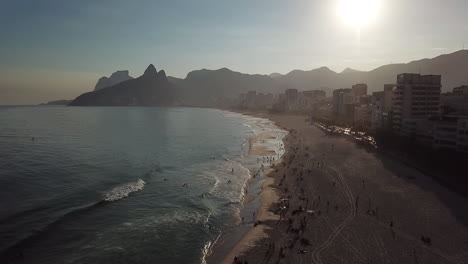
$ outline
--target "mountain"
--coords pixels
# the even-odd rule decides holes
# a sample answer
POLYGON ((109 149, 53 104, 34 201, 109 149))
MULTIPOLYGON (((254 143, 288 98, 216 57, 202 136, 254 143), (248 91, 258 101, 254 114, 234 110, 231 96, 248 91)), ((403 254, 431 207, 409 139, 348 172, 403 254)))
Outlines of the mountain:
POLYGON ((320 89, 320 87, 329 87, 333 89, 344 88, 350 88, 353 84, 360 83, 367 83, 369 92, 383 90, 383 85, 389 83, 395 83, 398 74, 406 73, 438 74, 442 75, 442 86, 443 91, 448 91, 457 86, 468 84, 468 50, 462 50, 449 54, 440 56, 430 59, 425 59, 414 61, 408 63, 392 64, 382 66, 370 71, 357 71, 349 68, 339 74, 325 67, 308 71, 295 70, 277 79, 283 87, 295 88, 301 90, 320 89))
MULTIPOLYGON (((336 84, 336 79, 341 75, 333 71, 326 67, 322 67, 320 68, 308 71, 294 70, 287 74, 277 79, 281 86, 289 89, 308 90, 320 89, 322 87, 329 87, 334 88, 336 84)), ((339 85, 338 88, 342 88, 339 85)))
POLYGON ((272 73, 268 75, 272 78, 276 78, 284 76, 282 75, 284 74, 276 73, 272 73))
POLYGON ((239 73, 225 68, 215 70, 211 70, 203 69, 190 72, 185 79, 170 79, 173 81, 181 88, 181 93, 183 96, 183 102, 188 105, 197 105, 201 106, 206 105, 212 105, 217 102, 220 98, 236 98, 240 93, 244 93, 248 91, 254 91, 266 93, 276 93, 280 91, 280 86, 275 80, 267 75, 254 74, 254 75, 239 73))
MULTIPOLYGON (((248 91, 256 91, 260 93, 280 93, 286 89, 311 90, 319 89, 325 91, 330 97, 332 90, 340 88, 350 88, 353 84, 364 83, 368 84, 368 93, 383 90, 384 84, 395 83, 398 74, 405 73, 440 74, 442 78, 443 91, 447 91, 457 86, 468 84, 468 51, 462 50, 449 54, 440 56, 430 59, 424 59, 405 63, 385 65, 370 71, 360 71, 348 68, 338 73, 326 67, 306 71, 300 70, 294 70, 284 75, 277 74, 265 75, 241 73, 225 68, 214 70, 203 69, 190 72, 185 79, 170 77, 166 77, 164 71, 157 72, 154 66, 150 65, 143 75, 135 79, 130 79, 106 88, 81 95, 73 101, 70 105, 173 105, 198 106, 216 106, 223 105, 231 100, 248 91)), ((122 76, 128 76, 128 71, 120 71, 122 76)))
POLYGON ((96 91, 104 88, 109 87, 127 80, 133 79, 133 77, 129 76, 129 71, 127 70, 123 70, 121 71, 117 71, 112 74, 109 78, 107 77, 103 77, 99 79, 95 87, 94 91, 96 91))
POLYGON ((56 101, 51 101, 46 103, 42 103, 39 105, 67 105, 73 100, 54 100, 56 101))
POLYGON ((344 69, 341 73, 343 74, 350 73, 362 72, 357 70, 347 67, 349 68, 344 69))
POLYGON ((369 93, 383 90, 384 84, 395 83, 398 74, 407 72, 414 73, 433 74, 442 74, 443 91, 451 90, 453 87, 468 83, 468 51, 463 50, 447 55, 442 55, 432 59, 425 59, 406 63, 385 65, 370 71, 360 71, 348 68, 340 73, 333 71, 327 67, 323 67, 307 71, 299 70, 294 70, 284 75, 277 74, 265 75, 239 73, 225 68, 214 70, 203 69, 190 72, 185 79, 175 78, 170 78, 170 81, 180 88, 181 102, 186 105, 209 106, 214 105, 221 98, 235 98, 240 94, 251 90, 263 93, 278 93, 293 88, 300 90, 324 90, 329 97, 334 89, 343 88, 351 88, 352 84, 367 83, 369 93))
POLYGON ((148 106, 164 106, 173 105, 176 101, 176 90, 173 84, 169 83, 165 73, 163 70, 157 72, 156 68, 151 63, 145 71, 143 75, 135 79, 130 79, 106 88, 82 94, 72 101, 69 105, 72 106, 127 106, 131 105, 148 106))
POLYGON ((368 81, 369 83, 373 83, 391 80, 390 84, 396 82, 396 75, 403 72, 427 74, 437 74, 442 75, 442 91, 451 91, 454 87, 463 85, 464 84, 468 84, 468 50, 461 50, 450 54, 441 55, 431 59, 425 59, 413 61, 405 64, 393 64, 382 66, 369 72, 368 81), (394 78, 390 78, 393 74, 394 78))

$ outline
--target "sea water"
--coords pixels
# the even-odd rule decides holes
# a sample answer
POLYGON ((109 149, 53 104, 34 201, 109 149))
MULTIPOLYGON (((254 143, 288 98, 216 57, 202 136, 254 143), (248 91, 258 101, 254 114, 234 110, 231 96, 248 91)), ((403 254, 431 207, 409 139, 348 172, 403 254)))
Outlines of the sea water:
POLYGON ((252 137, 260 133, 269 133, 275 136, 257 143, 281 155, 280 142, 285 133, 268 120, 214 109, 122 107, 7 107, 0 107, 0 263, 13 260, 19 263, 202 263, 219 237, 240 224, 240 214, 252 175, 263 162, 262 157, 250 154, 252 137))

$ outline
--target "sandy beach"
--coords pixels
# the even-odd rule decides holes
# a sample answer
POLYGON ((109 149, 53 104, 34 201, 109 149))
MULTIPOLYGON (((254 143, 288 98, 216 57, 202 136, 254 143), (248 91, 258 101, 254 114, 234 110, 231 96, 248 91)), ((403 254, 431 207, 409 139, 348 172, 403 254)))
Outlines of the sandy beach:
MULTIPOLYGON (((261 203, 256 213, 255 217, 255 221, 261 221, 262 223, 266 221, 274 221, 279 220, 279 216, 275 214, 269 210, 273 203, 277 201, 279 197, 274 189, 270 187, 274 182, 274 178, 270 176, 273 169, 269 168, 264 172, 266 172, 268 179, 263 182, 262 186, 262 190, 260 194, 260 199, 261 203)), ((268 236, 266 232, 270 227, 266 225, 259 224, 249 230, 226 256, 221 263, 232 263, 232 260, 237 256, 246 252, 256 246, 257 242, 261 239, 267 238, 268 236)), ((246 200, 245 203, 249 203, 246 200)))
POLYGON ((224 259, 223 263, 234 263, 234 257, 240 263, 458 263, 468 263, 468 199, 448 190, 420 172, 377 152, 367 150, 342 137, 325 135, 321 130, 307 122, 303 116, 250 113, 257 116, 271 119, 279 126, 291 132, 284 139, 286 151, 281 162, 271 170, 260 194, 262 203, 255 218, 262 223, 251 228, 224 259))
MULTIPOLYGON (((225 231, 216 241, 210 249, 208 256, 201 262, 212 263, 231 263, 233 258, 241 252, 245 252, 256 244, 258 240, 267 236, 266 232, 267 226, 257 224, 267 220, 278 220, 278 216, 273 213, 269 210, 270 206, 278 199, 277 193, 269 186, 274 183, 274 178, 270 177, 270 173, 274 170, 271 166, 280 162, 279 158, 284 151, 284 147, 281 140, 287 133, 273 125, 271 121, 263 117, 259 119, 260 116, 254 116, 254 128, 247 126, 252 129, 252 135, 245 144, 245 153, 252 161, 249 166, 251 176, 245 189, 246 193, 243 199, 241 207, 238 215, 239 221, 236 225, 225 231)), ((249 115, 247 118, 251 119, 254 115, 249 115)))

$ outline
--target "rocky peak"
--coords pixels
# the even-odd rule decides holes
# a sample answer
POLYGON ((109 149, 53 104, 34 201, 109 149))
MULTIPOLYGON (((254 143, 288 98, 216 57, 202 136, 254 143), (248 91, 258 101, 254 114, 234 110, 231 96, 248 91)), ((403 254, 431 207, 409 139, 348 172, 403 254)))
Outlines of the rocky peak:
POLYGON ((107 77, 103 77, 99 79, 96 85, 94 90, 96 91, 105 88, 109 87, 124 81, 128 80, 133 79, 130 75, 129 77, 129 71, 127 70, 121 70, 113 73, 109 78, 107 77))
POLYGON ((146 76, 156 76, 158 74, 156 69, 154 65, 152 64, 150 64, 145 71, 143 75, 146 76))
POLYGON ((119 70, 121 71, 117 71, 113 73, 110 77, 110 79, 126 79, 124 78, 130 79, 131 77, 129 75, 129 71, 127 70, 119 70))
POLYGON ((158 72, 157 76, 159 80, 163 80, 167 81, 167 77, 165 72, 166 71, 162 70, 158 72))

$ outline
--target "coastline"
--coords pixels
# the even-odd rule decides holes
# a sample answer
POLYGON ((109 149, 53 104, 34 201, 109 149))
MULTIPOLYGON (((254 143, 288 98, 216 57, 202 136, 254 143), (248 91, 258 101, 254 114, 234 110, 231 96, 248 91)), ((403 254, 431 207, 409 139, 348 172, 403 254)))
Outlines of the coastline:
MULTIPOLYGON (((269 149, 264 145, 254 146, 256 142, 277 138, 267 131, 252 136, 249 140, 250 147, 249 155, 260 157, 269 156, 276 157, 274 162, 272 162, 272 166, 264 166, 263 177, 255 182, 253 177, 247 183, 248 189, 254 189, 254 185, 260 184, 259 189, 256 194, 246 194, 240 210, 242 215, 248 217, 252 217, 252 221, 238 226, 235 234, 224 234, 228 240, 234 239, 235 243, 229 246, 223 245, 223 241, 219 241, 213 246, 211 254, 207 258, 207 263, 224 263, 229 264, 233 262, 234 257, 238 256, 252 248, 261 240, 267 237, 268 226, 263 224, 266 221, 276 221, 280 218, 269 210, 270 208, 279 198, 273 186, 275 179, 272 174, 276 166, 282 162, 282 154, 279 159, 276 151, 269 149), (251 216, 253 211, 254 217, 251 216), (212 257, 216 254, 219 256, 212 257)), ((264 119, 269 121, 278 129, 282 130, 284 134, 280 141, 284 148, 284 140, 288 133, 285 129, 279 126, 264 113, 257 113, 227 110, 222 110, 251 117, 264 119)))
POLYGON ((468 259, 468 254, 464 249, 464 242, 468 236, 468 212, 462 207, 468 200, 437 183, 430 177, 393 159, 368 151, 346 138, 326 135, 316 127, 305 121, 305 116, 253 113, 252 115, 270 119, 280 128, 291 131, 283 140, 286 149, 282 164, 277 166, 269 175, 271 182, 269 189, 274 190, 280 199, 286 199, 288 204, 284 210, 273 206, 272 209, 284 216, 278 221, 265 221, 260 230, 265 233, 250 231, 240 243, 246 243, 233 248, 223 263, 232 263, 236 255, 240 263, 332 263, 414 263, 417 257, 417 263, 464 263, 463 259, 468 259), (429 246, 421 240, 421 234, 432 238, 434 242, 429 246), (438 226, 452 226, 441 232, 438 226))
MULTIPOLYGON (((255 247, 256 243, 262 239, 268 237, 266 230, 270 228, 264 224, 260 224, 256 226, 251 226, 249 229, 229 252, 220 263, 227 264, 232 263, 234 258, 241 255, 251 248, 255 247)), ((263 189, 259 195, 261 201, 260 205, 257 209, 255 217, 255 222, 260 221, 264 222, 270 220, 279 220, 279 216, 272 213, 269 209, 279 198, 272 186, 271 186, 274 182, 274 178, 270 176, 270 172, 274 170, 271 167, 266 173, 266 177, 269 177, 262 183, 262 189, 263 189)))

